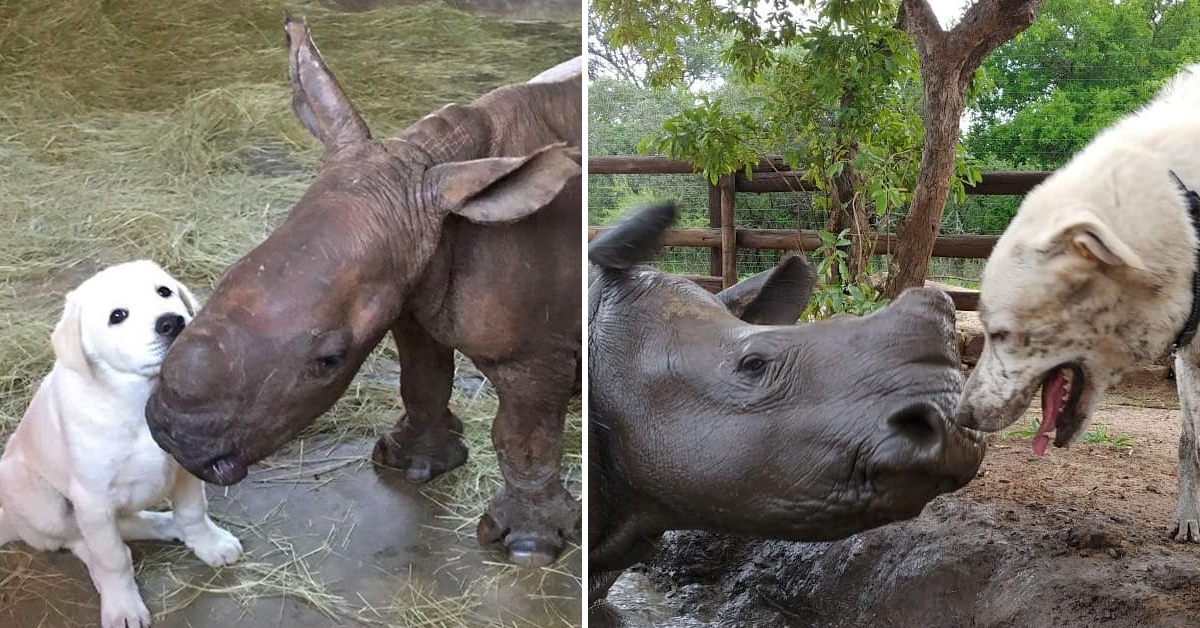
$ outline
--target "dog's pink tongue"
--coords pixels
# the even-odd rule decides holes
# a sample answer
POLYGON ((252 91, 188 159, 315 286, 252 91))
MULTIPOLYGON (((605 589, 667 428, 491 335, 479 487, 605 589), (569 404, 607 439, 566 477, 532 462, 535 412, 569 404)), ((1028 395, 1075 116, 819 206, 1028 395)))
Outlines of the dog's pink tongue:
POLYGON ((1060 368, 1044 383, 1041 397, 1042 418, 1032 443, 1033 452, 1039 456, 1044 455, 1050 442, 1049 432, 1055 431, 1057 418, 1061 413, 1065 404, 1065 391, 1066 381, 1063 372, 1060 368))

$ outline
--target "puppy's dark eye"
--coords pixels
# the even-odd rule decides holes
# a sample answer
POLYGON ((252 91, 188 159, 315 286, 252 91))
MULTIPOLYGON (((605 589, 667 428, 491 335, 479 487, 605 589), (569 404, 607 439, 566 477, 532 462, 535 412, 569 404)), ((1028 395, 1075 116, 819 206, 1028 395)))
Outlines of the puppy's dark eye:
POLYGON ((128 316, 128 311, 124 309, 115 309, 110 313, 109 320, 109 325, 116 325, 122 323, 128 316))
POLYGON ((173 294, 172 290, 164 286, 159 286, 156 291, 159 296, 163 298, 170 298, 173 294))
POLYGON ((768 363, 764 359, 758 356, 753 355, 744 357, 738 365, 738 369, 743 372, 754 375, 761 374, 765 369, 768 363))

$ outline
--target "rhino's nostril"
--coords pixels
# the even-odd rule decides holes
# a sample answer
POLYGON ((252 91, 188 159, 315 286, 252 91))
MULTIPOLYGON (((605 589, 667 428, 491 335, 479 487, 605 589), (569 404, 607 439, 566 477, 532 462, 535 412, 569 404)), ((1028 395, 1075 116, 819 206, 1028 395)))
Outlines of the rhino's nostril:
POLYGON ((941 413, 931 406, 924 404, 916 404, 905 408, 887 418, 887 424, 894 432, 913 443, 923 448, 935 446, 943 440, 945 433, 944 421, 941 413))

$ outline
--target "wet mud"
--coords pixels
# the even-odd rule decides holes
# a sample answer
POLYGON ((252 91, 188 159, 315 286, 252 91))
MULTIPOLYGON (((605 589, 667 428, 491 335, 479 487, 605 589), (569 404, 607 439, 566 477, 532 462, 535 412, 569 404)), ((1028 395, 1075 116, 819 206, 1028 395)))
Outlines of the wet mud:
MULTIPOLYGON (((216 519, 240 537, 248 553, 240 564, 217 570, 208 568, 178 544, 132 543, 141 593, 160 628, 253 627, 323 628, 357 626, 578 626, 581 562, 578 547, 549 569, 525 570, 501 564, 499 558, 479 548, 474 537, 474 520, 441 507, 394 472, 373 467, 369 461, 371 441, 365 439, 323 447, 318 439, 298 443, 254 471, 246 481, 227 490, 209 487, 211 506, 216 519)), ((99 600, 81 563, 68 553, 33 553, 20 542, 0 548, 0 627, 95 627, 99 618, 99 600)))

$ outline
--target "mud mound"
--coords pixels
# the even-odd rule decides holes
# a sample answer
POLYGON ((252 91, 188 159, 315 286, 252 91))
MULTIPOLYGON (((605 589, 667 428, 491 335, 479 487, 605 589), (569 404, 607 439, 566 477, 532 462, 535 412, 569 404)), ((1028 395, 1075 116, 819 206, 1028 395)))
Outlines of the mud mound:
POLYGON ((921 518, 833 543, 792 543, 742 540, 697 533, 674 534, 666 541, 651 573, 658 585, 673 587, 682 612, 697 620, 718 625, 823 627, 1002 626, 1104 627, 1195 626, 1200 608, 1200 555, 1155 551, 1131 553, 1120 527, 1106 516, 1059 509, 1021 513, 961 496, 948 496, 932 504, 921 518))

